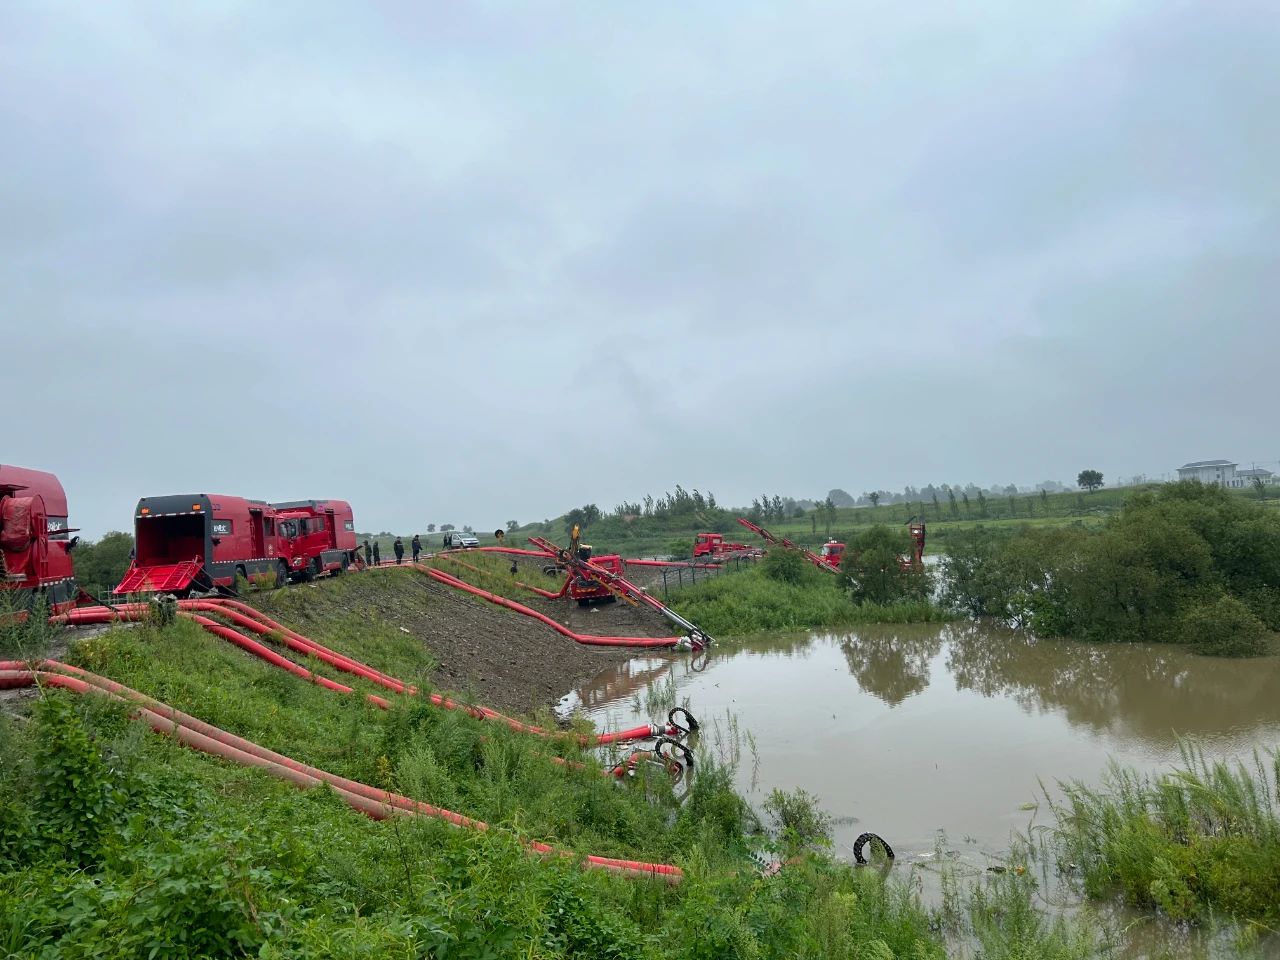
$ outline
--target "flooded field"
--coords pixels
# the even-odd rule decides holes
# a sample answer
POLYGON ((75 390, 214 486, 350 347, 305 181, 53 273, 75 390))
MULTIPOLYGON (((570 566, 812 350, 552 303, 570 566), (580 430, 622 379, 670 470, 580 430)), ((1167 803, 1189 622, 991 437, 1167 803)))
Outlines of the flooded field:
POLYGON ((733 740, 734 717, 741 751, 739 786, 757 807, 773 787, 804 788, 835 818, 836 854, 848 857, 855 836, 867 829, 881 834, 899 851, 899 866, 933 861, 937 851, 960 868, 977 873, 1006 856, 1012 832, 1052 821, 1040 784, 1053 791, 1057 779, 1098 783, 1110 761, 1154 772, 1179 759, 1179 736, 1191 737, 1212 757, 1249 757, 1254 748, 1280 745, 1280 658, 1228 660, 1196 656, 1168 646, 1096 645, 1031 640, 1024 635, 981 624, 876 626, 843 635, 771 636, 715 651, 703 672, 693 672, 687 661, 637 659, 607 672, 565 699, 563 709, 581 708, 601 725, 627 725, 658 715, 658 702, 670 697, 689 706, 706 725, 705 739, 733 740))

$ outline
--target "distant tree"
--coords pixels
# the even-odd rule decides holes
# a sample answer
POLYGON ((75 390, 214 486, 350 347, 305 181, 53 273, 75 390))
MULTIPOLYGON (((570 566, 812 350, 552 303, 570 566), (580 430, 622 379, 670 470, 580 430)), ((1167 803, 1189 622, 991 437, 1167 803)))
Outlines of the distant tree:
POLYGON ((782 523, 786 518, 786 511, 781 496, 775 494, 772 501, 774 515, 777 521, 782 523))
POLYGON ((128 533, 113 531, 106 534, 97 542, 81 540, 77 543, 72 553, 76 576, 80 584, 91 590, 112 590, 124 576, 130 564, 130 553, 134 544, 134 538, 128 533))
POLYGON ((1077 481, 1077 485, 1081 488, 1092 492, 1104 485, 1103 474, 1097 470, 1087 469, 1082 471, 1078 474, 1077 481))
POLYGON ((443 532, 447 532, 456 529, 455 525, 450 523, 440 524, 440 530, 443 532))
POLYGON ((878 507, 881 498, 881 494, 877 491, 872 491, 865 494, 865 496, 870 502, 873 508, 878 507))
POLYGON ((709 491, 707 492, 706 499, 708 509, 714 510, 717 509, 717 504, 713 493, 709 491))
POLYGON ((1048 505, 1048 493, 1047 489, 1042 488, 1040 491, 1040 499, 1043 506, 1047 509, 1048 505))
POLYGON ((427 533, 434 533, 436 530, 436 523, 429 523, 427 526, 427 533))
POLYGON ((837 507, 832 497, 828 496, 823 504, 825 517, 826 535, 830 537, 832 525, 835 521, 837 516, 837 507))
POLYGON ((475 533, 471 525, 463 525, 463 532, 468 534, 475 533))
POLYGON ((941 516, 941 510, 938 496, 936 490, 932 494, 932 502, 935 509, 935 515, 939 517, 941 516))
POLYGON ((1261 477, 1255 476, 1252 480, 1252 484, 1258 496, 1259 500, 1266 500, 1266 485, 1261 477))
POLYGON ((962 499, 966 516, 971 516, 971 510, 969 494, 968 494, 967 490, 962 492, 962 499))
POLYGON ((1008 484, 1004 489, 1004 493, 1009 496, 1015 496, 1018 492, 1016 485, 1012 484, 1008 484))
POLYGON ((988 502, 983 490, 978 490, 977 497, 980 517, 986 518, 988 514, 988 502))
POLYGON ((817 532, 818 515, 820 511, 820 507, 815 507, 810 514, 812 533, 815 537, 817 532))
POLYGON ((508 532, 513 532, 517 529, 519 525, 517 521, 513 520, 508 520, 506 523, 506 528, 508 532))
POLYGON ((855 498, 845 491, 839 488, 834 488, 827 494, 827 499, 833 502, 838 507, 852 507, 856 505, 855 498))
POLYGON ((1011 495, 1008 498, 1010 509, 1010 516, 1015 518, 1016 514, 1016 500, 1015 496, 1011 495))
POLYGON ((1034 515, 1035 503, 1035 498, 1028 496, 1026 499, 1027 509, 1027 513, 1029 517, 1034 515))
POLYGON ((949 501, 949 510, 952 517, 958 517, 959 513, 957 502, 957 500, 954 489, 948 486, 946 490, 949 501))

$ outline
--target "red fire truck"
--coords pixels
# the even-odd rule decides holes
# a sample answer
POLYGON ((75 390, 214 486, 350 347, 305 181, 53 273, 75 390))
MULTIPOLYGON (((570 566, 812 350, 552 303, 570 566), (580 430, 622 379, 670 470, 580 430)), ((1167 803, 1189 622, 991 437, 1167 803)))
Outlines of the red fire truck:
POLYGON ((356 561, 357 542, 352 507, 344 500, 304 500, 271 504, 275 511, 279 555, 287 560, 289 575, 296 580, 309 580, 322 573, 340 574, 356 561))
POLYGON ((135 560, 116 590, 117 594, 154 592, 185 593, 195 590, 211 590, 219 586, 234 587, 236 577, 248 578, 270 573, 278 586, 284 584, 289 572, 284 558, 279 552, 274 509, 264 501, 204 493, 141 498, 135 512, 135 560))
POLYGON ((74 605, 79 594, 70 553, 75 543, 69 536, 67 500, 61 484, 52 473, 0 464, 0 590, 13 591, 9 598, 15 607, 24 608, 43 598, 52 612, 64 612, 74 605))
POLYGON ((705 532, 697 534, 693 552, 694 559, 705 556, 715 557, 749 550, 749 546, 738 543, 726 543, 724 534, 705 532))

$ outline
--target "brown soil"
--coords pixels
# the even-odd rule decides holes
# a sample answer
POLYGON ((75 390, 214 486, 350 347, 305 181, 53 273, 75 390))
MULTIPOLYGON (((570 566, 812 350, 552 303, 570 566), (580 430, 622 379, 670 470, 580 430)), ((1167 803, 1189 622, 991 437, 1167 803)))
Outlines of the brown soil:
MULTIPOLYGON (((637 651, 623 648, 583 646, 533 619, 441 585, 414 571, 379 570, 290 588, 284 594, 265 594, 251 599, 267 613, 322 642, 332 641, 344 652, 359 657, 359 652, 326 636, 326 624, 336 614, 353 614, 399 629, 420 639, 426 651, 439 663, 430 676, 435 686, 506 712, 524 714, 555 706, 563 696, 610 667, 637 655, 637 651)), ((542 601, 530 594, 528 605, 562 622, 587 623, 595 634, 618 631, 623 635, 663 635, 661 631, 646 633, 634 631, 619 617, 568 610, 566 601, 542 601)))

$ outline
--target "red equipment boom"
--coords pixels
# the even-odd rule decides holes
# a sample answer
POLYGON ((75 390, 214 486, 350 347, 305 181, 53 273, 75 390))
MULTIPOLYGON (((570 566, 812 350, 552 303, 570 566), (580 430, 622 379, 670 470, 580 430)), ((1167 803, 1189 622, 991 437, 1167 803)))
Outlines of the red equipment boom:
POLYGON ((52 612, 60 613, 74 606, 79 595, 70 553, 76 541, 69 538, 68 513, 65 493, 56 476, 47 472, 0 464, 0 590, 10 591, 17 607, 26 608, 40 598, 44 599, 52 612))
MULTIPOLYGON (((800 551, 809 561, 820 568, 830 572, 838 571, 846 545, 832 540, 823 545, 821 556, 801 547, 788 539, 777 537, 762 527, 744 518, 739 518, 739 523, 761 536, 770 544, 800 551)), ((903 570, 922 570, 926 538, 926 524, 913 518, 909 523, 909 530, 913 543, 911 558, 900 557, 899 562, 903 570)))
POLYGON ((745 527, 756 533, 772 545, 799 551, 812 563, 819 568, 829 572, 836 572, 836 567, 831 565, 820 556, 805 548, 798 545, 786 538, 777 537, 762 527, 744 518, 739 518, 738 522, 745 527))
POLYGON ((577 531, 575 530, 570 549, 563 549, 542 537, 530 537, 529 541, 555 558, 570 574, 598 584, 616 595, 633 603, 646 606, 656 611, 686 631, 689 643, 696 650, 702 650, 711 644, 712 638, 703 630, 621 575, 579 556, 577 549, 577 531))

